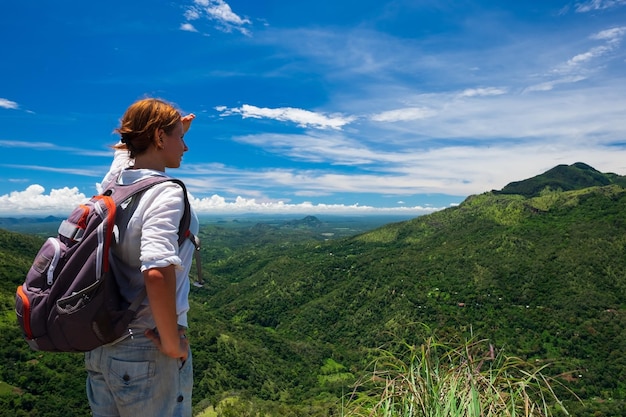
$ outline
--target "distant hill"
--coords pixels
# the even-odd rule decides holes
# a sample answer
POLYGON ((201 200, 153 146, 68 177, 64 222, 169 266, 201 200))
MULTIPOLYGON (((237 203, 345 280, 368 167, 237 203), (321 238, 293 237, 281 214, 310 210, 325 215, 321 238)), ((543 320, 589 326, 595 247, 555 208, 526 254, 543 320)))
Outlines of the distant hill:
POLYGON ((25 224, 38 223, 43 223, 58 222, 63 220, 62 218, 53 216, 48 216, 44 217, 0 217, 0 227, 7 225, 25 224))
POLYGON ((45 217, 0 217, 0 229, 4 229, 27 234, 36 234, 40 236, 48 236, 56 234, 59 225, 63 219, 63 218, 52 216, 47 216, 45 217))
MULTIPOLYGON (((344 392, 350 392, 351 376, 357 378, 369 362, 371 349, 398 338, 410 345, 420 345, 414 323, 425 323, 444 336, 487 338, 498 350, 549 366, 546 371, 585 401, 584 408, 557 384, 556 388, 575 417, 622 416, 626 406, 626 190, 619 175, 601 173, 583 163, 558 167, 536 177, 510 184, 504 189, 471 196, 460 205, 407 221, 392 223, 358 235, 331 240, 302 239, 271 225, 233 230, 211 226, 200 230, 203 240, 211 243, 202 249, 206 286, 191 289, 190 336, 194 350, 195 386, 194 401, 198 407, 238 393, 274 411, 271 415, 328 416, 344 392), (324 365, 331 360, 338 373, 329 375, 324 365)), ((84 388, 81 360, 29 352, 16 330, 12 315, 14 291, 37 248, 39 240, 20 239, 21 235, 0 231, 0 295, 6 318, 0 320, 0 379, 26 394, 0 398, 0 409, 23 410, 45 399, 48 415, 58 409, 58 416, 80 409, 84 388)), ((301 232, 311 237, 309 228, 301 232)))
POLYGON ((297 228, 311 228, 313 229, 321 227, 323 223, 316 217, 309 215, 302 219, 286 221, 283 223, 282 227, 297 228))
POLYGON ((324 223, 314 216, 309 215, 301 219, 282 220, 278 221, 268 222, 259 222, 254 225, 253 230, 260 230, 281 229, 285 230, 286 229, 290 230, 293 229, 317 229, 323 226, 324 223))
POLYGON ((535 197, 545 190, 553 190, 568 191, 597 186, 603 186, 612 184, 616 184, 623 187, 626 186, 626 177, 611 173, 602 173, 582 162, 578 162, 571 165, 559 165, 551 169, 544 173, 528 179, 509 183, 501 191, 493 191, 497 194, 518 194, 527 197, 535 197))

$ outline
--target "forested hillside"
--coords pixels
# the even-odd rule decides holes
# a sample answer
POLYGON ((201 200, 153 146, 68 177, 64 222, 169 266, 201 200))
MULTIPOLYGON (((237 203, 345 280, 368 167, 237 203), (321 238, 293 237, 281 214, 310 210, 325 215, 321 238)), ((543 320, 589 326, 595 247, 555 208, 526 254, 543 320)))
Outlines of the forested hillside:
MULTIPOLYGON (((225 415, 249 415, 251 409, 265 415, 321 416, 340 415, 341 397, 367 368, 372 349, 396 339, 419 344, 415 323, 426 323, 443 338, 474 337, 488 339, 497 350, 550 366, 545 370, 564 385, 556 388, 573 416, 626 416, 626 193, 613 174, 600 174, 612 179, 605 185, 568 187, 568 172, 578 174, 593 167, 577 164, 557 172, 565 180, 562 187, 549 186, 531 195, 491 192, 469 197, 461 205, 408 221, 394 223, 351 237, 325 241, 313 240, 261 239, 257 229, 253 245, 241 241, 230 247, 227 233, 213 227, 204 227, 200 235, 207 244, 202 251, 206 285, 192 290, 191 339, 194 349, 195 385, 194 400, 197 413, 227 397, 238 400, 225 415), (570 389, 584 401, 579 403, 565 388, 570 389)), ((0 415, 52 416, 88 415, 83 391, 84 377, 80 355, 43 354, 29 351, 13 322, 13 295, 41 241, 37 238, 0 231, 1 326, 0 415)), ((524 188, 532 184, 521 182, 515 185, 524 188)))

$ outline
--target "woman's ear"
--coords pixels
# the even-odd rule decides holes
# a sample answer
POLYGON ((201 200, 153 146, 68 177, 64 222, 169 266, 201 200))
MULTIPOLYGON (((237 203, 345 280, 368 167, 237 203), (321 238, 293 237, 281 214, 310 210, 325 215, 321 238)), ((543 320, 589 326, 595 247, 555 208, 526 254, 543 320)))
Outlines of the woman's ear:
POLYGON ((163 147, 163 137, 165 133, 164 130, 159 128, 160 129, 156 129, 154 136, 154 142, 155 144, 158 149, 162 149, 163 147))

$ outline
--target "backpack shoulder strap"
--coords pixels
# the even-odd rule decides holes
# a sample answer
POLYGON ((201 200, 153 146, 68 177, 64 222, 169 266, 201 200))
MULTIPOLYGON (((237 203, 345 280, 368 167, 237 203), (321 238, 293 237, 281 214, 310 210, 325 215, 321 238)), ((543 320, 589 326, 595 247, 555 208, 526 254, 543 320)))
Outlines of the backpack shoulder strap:
POLYGON ((180 221, 178 234, 179 238, 178 241, 179 247, 190 235, 191 211, 188 197, 186 187, 182 181, 175 178, 160 176, 153 176, 137 181, 131 184, 114 184, 108 187, 102 194, 112 198, 117 207, 132 196, 145 191, 155 185, 163 182, 170 181, 178 184, 183 189, 184 203, 184 211, 180 221))
MULTIPOLYGON (((132 196, 145 191, 155 185, 163 182, 170 181, 178 184, 183 189, 184 203, 184 211, 180 221, 178 233, 178 243, 179 247, 183 244, 186 239, 190 239, 195 248, 195 258, 199 284, 203 283, 201 267, 200 250, 200 243, 198 238, 190 232, 191 216, 191 210, 186 187, 184 183, 180 180, 175 178, 160 176, 152 176, 127 185, 118 184, 114 184, 108 187, 103 193, 103 195, 109 195, 114 201, 116 207, 132 196)), ((132 302, 129 309, 136 311, 146 295, 146 288, 144 287, 132 302)))

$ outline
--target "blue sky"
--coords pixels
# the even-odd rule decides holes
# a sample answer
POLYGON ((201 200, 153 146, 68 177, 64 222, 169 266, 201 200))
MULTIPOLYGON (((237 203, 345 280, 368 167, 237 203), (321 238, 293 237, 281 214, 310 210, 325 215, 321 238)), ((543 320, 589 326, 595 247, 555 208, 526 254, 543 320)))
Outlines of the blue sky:
POLYGON ((186 138, 189 148, 181 168, 169 173, 186 181, 199 213, 279 212, 284 213, 425 213, 459 203, 468 196, 488 191, 541 173, 557 165, 584 162, 601 171, 626 175, 626 0, 528 1, 243 0, 129 1, 86 2, 61 0, 54 2, 4 2, 0 20, 0 214, 66 213, 78 202, 94 194, 110 163, 116 136, 112 133, 126 107, 137 99, 153 95, 173 102, 184 112, 198 115, 186 138))

